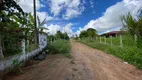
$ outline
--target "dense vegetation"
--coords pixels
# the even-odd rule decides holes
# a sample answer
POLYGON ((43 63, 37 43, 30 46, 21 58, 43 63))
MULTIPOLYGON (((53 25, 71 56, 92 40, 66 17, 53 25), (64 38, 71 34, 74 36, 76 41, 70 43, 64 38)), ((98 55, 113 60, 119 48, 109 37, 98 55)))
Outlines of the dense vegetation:
MULTIPOLYGON (((2 2, 2 4, 0 4, 1 8, 0 6, 0 52, 1 50, 0 55, 0 59, 3 59, 5 57, 17 54, 17 53, 21 53, 22 51, 22 41, 25 40, 26 46, 26 51, 28 52, 38 47, 39 46, 35 44, 35 33, 34 18, 31 13, 27 13, 23 11, 21 7, 17 4, 16 0, 1 0, 2 2)), ((38 28, 37 28, 39 32, 42 32, 44 28, 40 26, 42 26, 46 22, 46 18, 42 21, 39 20, 39 18, 37 18, 38 22, 38 28)))
POLYGON ((87 29, 85 32, 85 30, 80 33, 79 38, 82 38, 89 37, 91 41, 92 40, 97 36, 96 32, 98 31, 94 30, 96 29, 91 28, 87 29))
POLYGON ((53 42, 48 44, 47 49, 49 50, 49 54, 62 54, 67 57, 70 58, 71 58, 70 51, 71 48, 70 43, 68 40, 57 40, 53 42))
POLYGON ((142 17, 140 16, 139 15, 136 19, 132 17, 133 16, 129 13, 125 16, 123 16, 121 17, 123 25, 124 25, 124 29, 130 33, 131 35, 135 35, 136 34, 138 38, 137 43, 137 47, 142 48, 142 43, 141 45, 142 41, 142 17))
POLYGON ((68 35, 65 31, 65 33, 60 32, 62 31, 56 31, 58 32, 54 35, 49 35, 48 37, 48 41, 51 42, 57 40, 69 40, 69 36, 68 35))

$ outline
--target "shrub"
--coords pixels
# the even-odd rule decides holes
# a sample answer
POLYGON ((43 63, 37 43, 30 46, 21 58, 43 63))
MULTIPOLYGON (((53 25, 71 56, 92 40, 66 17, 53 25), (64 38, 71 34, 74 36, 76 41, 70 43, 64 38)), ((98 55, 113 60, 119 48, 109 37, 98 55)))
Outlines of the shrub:
POLYGON ((50 54, 55 54, 59 53, 64 55, 66 57, 71 58, 70 51, 71 48, 70 45, 69 41, 65 40, 58 40, 52 43, 50 43, 47 45, 47 49, 48 49, 50 54))

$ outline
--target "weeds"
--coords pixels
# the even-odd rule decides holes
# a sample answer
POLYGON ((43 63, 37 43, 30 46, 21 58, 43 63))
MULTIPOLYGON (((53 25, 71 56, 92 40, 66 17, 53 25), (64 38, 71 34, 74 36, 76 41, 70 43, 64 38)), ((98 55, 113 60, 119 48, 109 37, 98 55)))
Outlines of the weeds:
POLYGON ((65 57, 70 58, 71 58, 70 50, 71 48, 70 46, 70 42, 66 40, 58 40, 54 42, 49 44, 48 45, 47 49, 48 49, 50 54, 55 54, 59 53, 64 55, 65 57))

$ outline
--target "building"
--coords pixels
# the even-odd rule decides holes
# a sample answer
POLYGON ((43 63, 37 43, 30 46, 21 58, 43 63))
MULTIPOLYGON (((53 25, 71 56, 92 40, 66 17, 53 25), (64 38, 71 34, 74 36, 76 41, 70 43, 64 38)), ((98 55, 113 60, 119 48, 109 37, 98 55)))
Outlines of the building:
POLYGON ((104 36, 109 37, 109 36, 116 37, 124 33, 124 31, 110 31, 112 32, 105 33, 100 36, 104 36))

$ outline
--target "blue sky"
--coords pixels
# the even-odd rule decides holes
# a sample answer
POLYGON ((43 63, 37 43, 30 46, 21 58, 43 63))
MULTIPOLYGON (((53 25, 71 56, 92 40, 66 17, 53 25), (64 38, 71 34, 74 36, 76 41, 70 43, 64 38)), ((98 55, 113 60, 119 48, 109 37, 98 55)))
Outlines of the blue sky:
MULTIPOLYGON (((75 32, 80 28, 78 27, 82 27, 83 28, 90 20, 99 18, 100 17, 101 17, 108 7, 109 7, 115 4, 120 1, 123 1, 121 0, 107 0, 109 1, 103 0, 92 0, 92 3, 93 7, 91 7, 91 4, 89 0, 86 0, 86 4, 85 2, 84 7, 86 8, 82 13, 82 14, 74 18, 72 18, 68 20, 57 20, 59 21, 55 20, 54 22, 54 20, 49 23, 47 23, 48 25, 53 24, 58 24, 62 26, 64 26, 68 23, 75 23, 75 25, 71 27, 74 27, 72 28, 73 32, 75 32)), ((53 15, 50 11, 50 6, 45 4, 47 4, 47 2, 44 2, 48 0, 44 0, 42 1, 40 0, 40 3, 46 5, 46 6, 41 8, 38 10, 36 11, 43 12, 48 12, 52 17, 53 15)), ((59 18, 63 18, 62 17, 61 15, 65 12, 61 12, 59 15, 59 18)))
MULTIPOLYGON (((47 24, 43 25, 50 30, 46 31, 53 35, 59 30, 63 32, 66 32, 71 36, 75 34, 80 34, 81 31, 86 30, 89 28, 93 28, 97 30, 99 34, 115 30, 119 30, 122 26, 122 24, 120 18, 121 15, 126 15, 129 11, 135 18, 137 15, 137 10, 141 8, 142 6, 142 0, 36 0, 37 2, 37 14, 40 18, 42 21, 45 17, 47 20, 47 24)), ((26 12, 30 12, 33 13, 33 6, 32 0, 20 0, 19 4, 26 12)))

